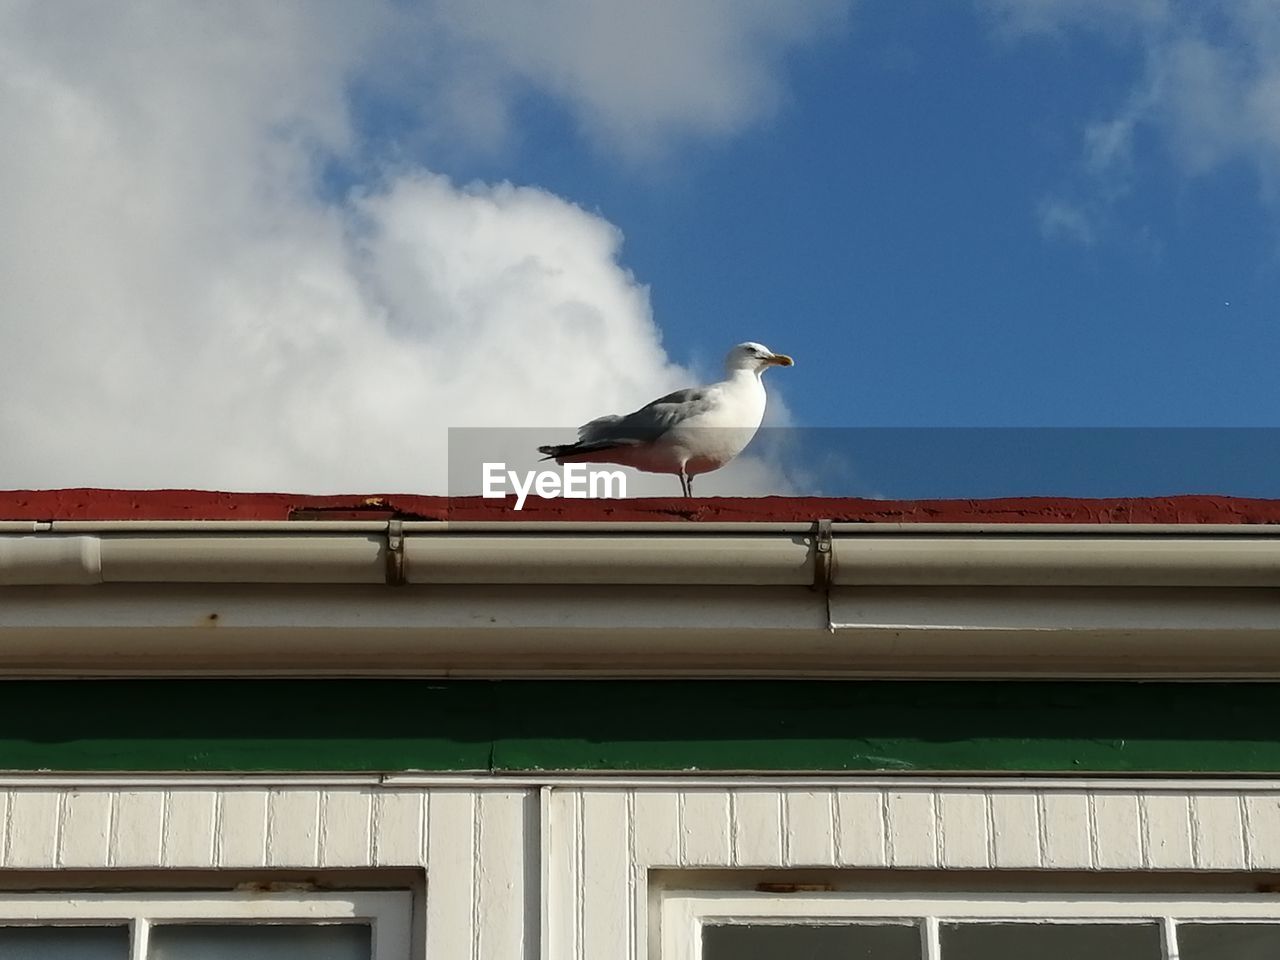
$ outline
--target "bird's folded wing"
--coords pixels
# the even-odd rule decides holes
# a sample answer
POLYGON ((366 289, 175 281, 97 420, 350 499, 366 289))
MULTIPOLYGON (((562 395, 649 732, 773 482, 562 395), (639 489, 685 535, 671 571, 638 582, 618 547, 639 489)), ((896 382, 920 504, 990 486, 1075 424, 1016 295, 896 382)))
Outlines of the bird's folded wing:
POLYGON ((673 426, 690 417, 705 411, 710 406, 710 394, 706 389, 693 388, 676 391, 658 399, 625 416, 612 415, 595 419, 579 428, 579 443, 602 443, 631 444, 655 440, 673 426))

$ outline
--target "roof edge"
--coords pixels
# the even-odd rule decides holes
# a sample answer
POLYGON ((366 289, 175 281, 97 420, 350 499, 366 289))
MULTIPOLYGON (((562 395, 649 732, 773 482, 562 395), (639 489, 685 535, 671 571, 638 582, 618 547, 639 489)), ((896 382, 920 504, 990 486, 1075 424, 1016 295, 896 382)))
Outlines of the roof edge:
POLYGON ((1208 494, 1187 494, 1138 498, 1085 498, 1031 497, 979 499, 882 500, 859 498, 781 497, 642 498, 622 500, 547 500, 530 497, 523 510, 515 510, 514 498, 496 499, 398 494, 317 494, 277 492, 252 493, 179 489, 66 488, 62 489, 0 491, 0 521, 56 522, 61 521, 371 521, 400 520, 480 522, 544 521, 587 522, 810 523, 819 519, 850 523, 944 524, 1131 524, 1220 525, 1280 523, 1280 499, 1247 498, 1208 494))

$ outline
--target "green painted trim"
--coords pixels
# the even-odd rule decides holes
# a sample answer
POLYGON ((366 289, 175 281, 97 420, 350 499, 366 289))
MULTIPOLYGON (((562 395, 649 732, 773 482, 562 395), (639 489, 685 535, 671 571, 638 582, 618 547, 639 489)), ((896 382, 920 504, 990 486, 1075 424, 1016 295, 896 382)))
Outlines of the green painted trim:
POLYGON ((19 771, 518 771, 539 770, 652 771, 863 771, 1280 773, 1280 683, 1214 683, 890 681, 524 681, 133 679, 97 680, 0 681, 0 769, 19 771))

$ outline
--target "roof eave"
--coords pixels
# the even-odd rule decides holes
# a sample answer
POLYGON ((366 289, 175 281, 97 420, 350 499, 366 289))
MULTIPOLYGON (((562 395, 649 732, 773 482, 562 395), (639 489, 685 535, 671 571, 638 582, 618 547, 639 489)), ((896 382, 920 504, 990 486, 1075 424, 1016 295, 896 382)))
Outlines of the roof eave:
POLYGON ((203 673, 294 675, 956 676, 1280 677, 1280 633, 1274 613, 1273 588, 1280 585, 1280 531, 1276 528, 1032 528, 832 526, 825 565, 822 532, 815 525, 630 525, 585 531, 546 524, 476 529, 447 524, 239 525, 54 525, 0 537, 0 672, 12 676, 203 673))

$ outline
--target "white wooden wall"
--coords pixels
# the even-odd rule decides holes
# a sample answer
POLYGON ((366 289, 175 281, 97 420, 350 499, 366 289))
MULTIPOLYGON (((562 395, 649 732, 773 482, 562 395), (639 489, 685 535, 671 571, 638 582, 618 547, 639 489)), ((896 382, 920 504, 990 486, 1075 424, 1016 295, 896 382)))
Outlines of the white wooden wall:
POLYGON ((442 866, 427 901, 427 955, 433 957, 514 959, 537 956, 536 929, 526 930, 524 899, 538 892, 525 890, 528 840, 525 829, 527 805, 536 802, 536 791, 522 790, 243 787, 175 789, 75 789, 12 788, 0 793, 0 869, 226 869, 442 866))
POLYGON ((1079 789, 1066 785, 1034 789, 871 787, 862 788, 582 789, 556 791, 550 811, 551 850, 549 880, 551 891, 574 894, 553 896, 549 934, 557 956, 585 960, 608 956, 640 960, 646 956, 644 911, 648 909, 646 881, 649 869, 724 867, 764 868, 817 867, 833 868, 1107 870, 1244 870, 1280 868, 1280 792, 1275 789, 1191 791, 1172 789, 1079 789))
POLYGON ((426 945, 429 958, 644 959, 648 871, 653 868, 744 867, 871 867, 939 869, 1240 870, 1280 868, 1280 785, 1117 788, 1060 784, 1035 787, 838 786, 610 787, 606 783, 556 786, 541 797, 538 787, 366 786, 55 787, 33 783, 0 790, 0 869, 227 869, 361 867, 427 867, 426 945), (546 922, 541 921, 539 876, 546 882, 546 922))

